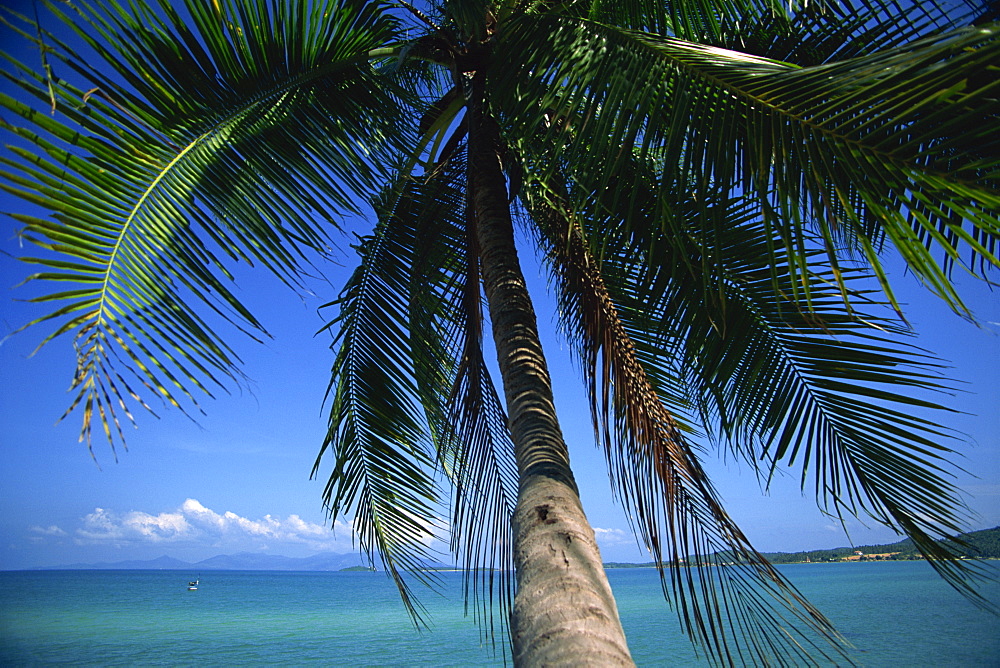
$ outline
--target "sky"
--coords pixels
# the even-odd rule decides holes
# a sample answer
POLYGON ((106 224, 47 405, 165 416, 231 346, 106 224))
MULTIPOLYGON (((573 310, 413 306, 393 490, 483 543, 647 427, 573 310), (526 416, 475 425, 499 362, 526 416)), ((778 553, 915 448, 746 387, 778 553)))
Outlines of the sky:
MULTIPOLYGON (((41 328, 10 334, 42 310, 20 301, 31 289, 14 287, 30 269, 12 257, 19 253, 13 220, 2 222, 0 325, 5 336, 0 347, 0 570, 149 558, 165 555, 188 561, 245 551, 301 557, 324 551, 353 551, 348 517, 331 527, 320 500, 324 479, 308 479, 326 425, 322 402, 332 360, 328 335, 316 333, 325 322, 318 307, 334 296, 348 274, 347 266, 328 267, 326 279, 309 286, 315 294, 297 294, 267 275, 245 273, 237 280, 241 293, 275 338, 264 344, 237 340, 248 383, 202 403, 206 413, 193 420, 174 410, 158 410, 158 418, 137 411, 138 429, 127 431, 128 451, 114 454, 99 437, 94 440, 94 459, 78 440, 79 412, 54 425, 69 403, 68 388, 73 368, 71 341, 59 339, 31 355, 42 336, 41 328)), ((913 322, 922 334, 916 342, 953 363, 949 375, 964 382, 965 391, 951 404, 965 413, 951 415, 946 425, 969 435, 969 444, 957 443, 967 472, 956 479, 975 515, 971 529, 1000 525, 1000 452, 997 375, 1000 358, 1000 305, 995 294, 974 283, 967 292, 984 325, 977 327, 952 314, 905 276, 899 282, 913 322)), ((848 521, 849 536, 798 490, 797 471, 775 481, 765 496, 751 470, 731 459, 705 462, 727 507, 758 550, 792 551, 896 541, 894 533, 871 522, 848 521)), ((540 296, 538 309, 561 417, 585 507, 606 561, 647 561, 649 556, 638 548, 623 514, 612 500, 601 452, 595 447, 579 375, 554 329, 550 300, 540 296)), ((526 262, 533 291, 545 290, 543 271, 526 262)), ((16 205, 5 199, 0 211, 16 205)))
MULTIPOLYGON (((348 516, 332 526, 320 502, 327 466, 316 481, 308 478, 327 424, 322 402, 333 357, 328 334, 316 334, 326 320, 318 308, 336 296, 353 266, 350 252, 342 252, 304 292, 295 293, 267 274, 237 273, 239 293, 274 337, 264 344, 235 339, 248 382, 202 402, 205 413, 193 421, 176 410, 157 410, 158 417, 136 412, 140 429, 127 432, 129 450, 113 453, 96 435, 93 457, 78 440, 80 413, 55 424, 71 401, 67 393, 74 366, 71 339, 60 339, 31 354, 48 330, 14 331, 47 309, 21 301, 33 293, 31 287, 15 287, 31 270, 14 258, 32 251, 18 246, 15 220, 0 218, 0 570, 169 556, 191 562, 217 555, 247 551, 292 556, 354 551, 348 516)), ((977 326, 961 319, 921 288, 912 277, 896 274, 896 288, 920 337, 915 342, 951 363, 948 376, 962 382, 963 393, 943 400, 963 412, 949 415, 946 425, 968 436, 956 445, 964 471, 955 479, 973 513, 970 530, 1000 525, 1000 307, 999 295, 970 278, 961 279, 965 297, 981 323, 977 326)), ((873 522, 848 521, 845 527, 819 512, 813 499, 799 490, 798 470, 774 481, 766 495, 753 472, 730 458, 705 463, 728 510, 759 551, 792 551, 891 542, 900 537, 873 522)), ((562 423, 586 510, 606 561, 648 561, 611 496, 602 453, 595 446, 579 373, 554 328, 552 300, 542 296, 547 282, 530 251, 524 251, 525 271, 534 291, 562 423)), ((0 213, 16 211, 20 204, 0 195, 0 213)))

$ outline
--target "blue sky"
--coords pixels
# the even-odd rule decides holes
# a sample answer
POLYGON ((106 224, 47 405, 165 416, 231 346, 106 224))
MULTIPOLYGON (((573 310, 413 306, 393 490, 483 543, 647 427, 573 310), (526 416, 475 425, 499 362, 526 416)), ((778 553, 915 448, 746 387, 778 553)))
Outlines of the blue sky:
MULTIPOLYGON (((336 294, 349 269, 333 263, 309 288, 314 294, 293 292, 268 275, 248 273, 238 275, 240 292, 275 337, 263 345, 237 340, 248 382, 202 404, 206 412, 194 421, 175 410, 157 410, 159 418, 137 412, 140 429, 127 432, 129 450, 115 457, 105 443, 95 438, 96 463, 78 439, 79 413, 53 426, 70 402, 67 390, 73 369, 71 341, 59 340, 30 356, 42 335, 41 328, 6 337, 0 347, 2 459, 0 466, 0 569, 14 569, 48 565, 170 556, 191 561, 244 550, 300 557, 320 551, 351 552, 350 517, 330 530, 320 500, 323 481, 308 478, 325 426, 322 400, 332 359, 328 335, 316 335, 324 321, 318 307, 336 294)), ((1000 446, 998 416, 997 364, 1000 360, 1000 302, 983 285, 968 281, 970 301, 984 323, 981 329, 960 319, 918 287, 910 276, 898 280, 912 320, 922 334, 917 343, 952 362, 951 376, 964 382, 966 391, 950 403, 967 413, 949 415, 947 425, 970 435, 971 444, 958 444, 966 474, 957 478, 975 514, 971 529, 1000 525, 1000 446)), ((759 550, 778 551, 891 541, 896 537, 886 529, 850 521, 850 538, 799 491, 796 471, 775 482, 766 497, 752 472, 732 460, 707 462, 726 505, 759 550)), ((606 560, 646 561, 610 495, 602 455, 593 444, 589 418, 578 375, 553 327, 551 302, 541 297, 539 308, 560 411, 586 507, 606 560)), ((43 311, 36 306, 14 300, 31 294, 29 288, 10 289, 26 275, 29 268, 10 257, 22 252, 14 238, 16 223, 5 218, 2 229, 0 324, 5 335, 43 311)), ((536 291, 544 290, 544 277, 526 254, 528 276, 536 291)), ((0 211, 17 205, 5 199, 0 211)))
MULTIPOLYGON (((159 418, 137 412, 140 429, 128 433, 129 451, 115 455, 95 437, 96 463, 78 439, 79 412, 54 425, 69 403, 74 357, 70 339, 59 340, 29 356, 48 329, 8 335, 47 309, 17 301, 33 294, 31 288, 14 288, 31 270, 12 257, 32 250, 18 247, 15 221, 4 216, 0 230, 0 569, 169 556, 194 561, 222 553, 257 551, 298 557, 321 551, 349 552, 353 549, 348 517, 331 530, 320 501, 324 479, 308 480, 326 426, 322 403, 332 359, 328 335, 315 335, 325 321, 318 307, 336 296, 353 263, 346 251, 299 295, 266 274, 237 273, 239 292, 275 338, 263 345, 236 339, 249 382, 202 403, 206 413, 193 421, 175 410, 157 409, 159 418)), ((1000 391, 997 387, 1000 352, 1000 299, 975 280, 962 279, 967 299, 983 325, 979 328, 954 315, 905 275, 895 280, 912 322, 921 335, 917 343, 953 364, 948 376, 964 382, 964 393, 947 402, 965 412, 948 416, 947 426, 969 435, 968 444, 957 443, 966 473, 956 479, 975 515, 970 529, 1000 525, 1000 391)), ((848 522, 849 536, 798 489, 798 470, 774 482, 765 497, 753 472, 731 460, 706 462, 728 509, 760 551, 794 550, 893 541, 896 534, 871 523, 848 522)), ((622 514, 612 501, 601 453, 594 447, 589 414, 577 372, 554 331, 552 302, 539 296, 538 307, 560 412, 585 506, 606 560, 645 561, 622 514)), ((526 252, 526 271, 537 296, 544 292, 545 278, 526 252)), ((0 212, 16 211, 18 204, 0 196, 0 212)))

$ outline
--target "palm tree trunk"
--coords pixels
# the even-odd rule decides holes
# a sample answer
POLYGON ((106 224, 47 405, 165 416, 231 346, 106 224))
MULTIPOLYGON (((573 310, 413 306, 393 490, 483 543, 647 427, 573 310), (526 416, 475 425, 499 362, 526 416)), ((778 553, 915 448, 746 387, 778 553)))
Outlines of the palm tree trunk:
POLYGON ((633 666, 593 531, 585 516, 569 464, 568 451, 557 421, 550 379, 539 338, 535 315, 516 253, 508 195, 498 155, 499 135, 496 124, 483 108, 482 82, 475 76, 469 107, 469 185, 476 214, 482 273, 506 400, 519 477, 518 499, 513 519, 514 559, 517 586, 511 622, 514 662, 515 666, 633 666))

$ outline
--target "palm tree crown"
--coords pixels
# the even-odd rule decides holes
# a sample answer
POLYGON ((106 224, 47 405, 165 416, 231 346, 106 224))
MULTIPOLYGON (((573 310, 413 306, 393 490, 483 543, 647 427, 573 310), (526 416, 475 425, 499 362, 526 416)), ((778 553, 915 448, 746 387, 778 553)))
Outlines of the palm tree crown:
POLYGON ((48 286, 50 340, 69 334, 78 350, 72 409, 80 408, 87 445, 97 424, 113 447, 124 442, 120 422, 153 396, 185 411, 238 375, 238 360, 223 336, 232 328, 260 337, 265 329, 229 288, 231 263, 260 264, 294 285, 349 215, 371 212, 376 224, 357 241, 358 267, 331 307, 335 354, 328 394, 329 428, 312 473, 329 475, 323 498, 333 517, 352 512, 361 546, 381 559, 417 620, 421 612, 403 572, 433 582, 422 568, 448 495, 451 548, 467 571, 467 590, 492 629, 494 610, 510 611, 515 663, 571 662, 586 638, 600 663, 629 663, 614 604, 576 490, 515 245, 515 224, 541 250, 550 271, 563 332, 579 360, 615 493, 653 558, 688 634, 720 663, 766 663, 845 651, 830 624, 762 557, 728 516, 700 463, 709 445, 730 450, 766 475, 795 465, 825 511, 869 516, 910 536, 950 582, 975 597, 963 568, 936 539, 960 532, 965 512, 950 483, 949 431, 923 409, 941 409, 913 392, 947 390, 933 358, 900 340, 908 332, 881 262, 896 251, 927 287, 968 317, 950 277, 955 270, 983 273, 996 266, 1000 231, 998 29, 980 9, 917 1, 905 11, 885 0, 783 5, 767 0, 687 0, 656 2, 447 0, 414 6, 406 2, 220 0, 126 4, 97 0, 90 6, 52 4, 40 25, 9 11, 4 23, 41 48, 41 69, 8 57, 4 76, 24 94, 0 98, 10 117, 0 121, 11 140, 0 187, 49 212, 13 214, 40 251, 32 279, 48 286), (497 364, 483 350, 486 326, 492 330, 497 364))

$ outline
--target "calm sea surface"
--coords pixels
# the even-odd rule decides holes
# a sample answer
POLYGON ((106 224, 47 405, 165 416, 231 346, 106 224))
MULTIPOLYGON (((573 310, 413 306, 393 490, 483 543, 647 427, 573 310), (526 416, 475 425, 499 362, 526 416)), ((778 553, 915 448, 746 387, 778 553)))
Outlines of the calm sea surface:
MULTIPOLYGON (((380 573, 202 572, 198 591, 186 591, 187 580, 199 574, 174 571, 52 571, 48 572, 0 572, 0 666, 457 666, 503 665, 503 661, 483 645, 473 618, 463 616, 459 573, 444 573, 445 595, 421 592, 433 623, 430 631, 416 632, 399 603, 392 583, 380 573)), ((827 614, 857 649, 854 660, 866 666, 1000 667, 1000 618, 976 609, 948 587, 922 562, 854 564, 808 564, 779 567, 811 601, 827 614)), ((633 655, 640 666, 701 666, 661 594, 654 569, 616 569, 609 572, 633 655)), ((993 601, 1000 604, 1000 583, 982 590, 993 601)), ((1000 577, 1000 561, 987 566, 1000 577)))

